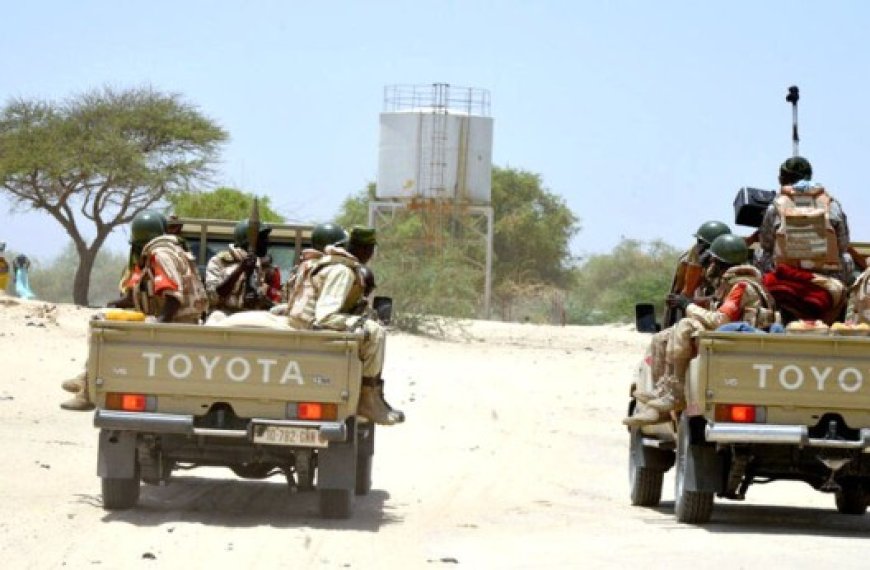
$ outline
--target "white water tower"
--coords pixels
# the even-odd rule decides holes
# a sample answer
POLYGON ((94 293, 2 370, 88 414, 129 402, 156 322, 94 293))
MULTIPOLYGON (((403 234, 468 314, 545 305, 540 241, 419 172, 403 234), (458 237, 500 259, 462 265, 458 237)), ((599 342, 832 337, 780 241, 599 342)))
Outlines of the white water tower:
POLYGON ((398 200, 415 198, 462 201, 477 205, 489 205, 491 196, 491 173, 493 121, 489 114, 489 94, 487 90, 453 87, 445 83, 419 86, 390 86, 385 89, 384 110, 380 115, 380 130, 377 199, 398 200))
POLYGON ((376 227, 389 224, 396 210, 410 207, 432 212, 462 212, 463 217, 475 220, 466 230, 485 242, 485 260, 482 264, 485 276, 484 311, 488 317, 490 301, 493 229, 493 213, 491 205, 491 184, 493 120, 490 116, 490 99, 488 90, 452 86, 443 82, 424 85, 395 85, 386 87, 384 93, 384 108, 380 115, 380 131, 376 199, 369 205, 369 224, 376 227))

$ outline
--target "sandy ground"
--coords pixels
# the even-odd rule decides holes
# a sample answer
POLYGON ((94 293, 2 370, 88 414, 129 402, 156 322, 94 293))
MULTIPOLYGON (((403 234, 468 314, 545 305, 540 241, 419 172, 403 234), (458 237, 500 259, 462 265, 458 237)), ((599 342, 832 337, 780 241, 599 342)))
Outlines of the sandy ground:
POLYGON ((745 503, 718 501, 710 524, 700 527, 677 524, 673 518, 673 476, 667 475, 662 506, 652 509, 629 506, 627 482, 627 435, 619 422, 627 402, 627 385, 646 338, 627 327, 556 327, 478 322, 469 324, 465 334, 447 342, 393 333, 389 338, 386 375, 390 400, 408 414, 406 425, 379 430, 372 493, 358 499, 351 520, 328 521, 318 518, 314 493, 289 494, 282 476, 262 481, 240 480, 224 469, 200 469, 178 473, 167 487, 144 487, 138 509, 121 512, 103 511, 96 469, 97 434, 90 413, 63 412, 57 404, 66 397, 58 382, 80 371, 86 354, 86 324, 92 311, 64 305, 48 311, 43 303, 18 303, 0 297, 0 362, 6 363, 0 386, 0 428, 5 456, 0 465, 0 551, 4 568, 431 568, 460 566, 468 568, 667 568, 690 566, 724 568, 867 568, 870 551, 870 518, 837 515, 832 498, 801 484, 779 483, 751 488, 745 503))

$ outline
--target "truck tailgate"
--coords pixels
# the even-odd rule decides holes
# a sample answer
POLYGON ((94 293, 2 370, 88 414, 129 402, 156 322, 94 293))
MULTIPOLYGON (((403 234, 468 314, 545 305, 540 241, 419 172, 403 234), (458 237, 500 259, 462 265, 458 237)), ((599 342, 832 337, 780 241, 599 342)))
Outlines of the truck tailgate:
POLYGON ((104 406, 106 393, 112 392, 145 394, 156 398, 156 411, 168 413, 204 413, 213 402, 228 402, 239 416, 268 415, 281 418, 287 401, 327 402, 339 404, 339 416, 344 417, 355 407, 359 396, 360 361, 358 357, 359 334, 324 331, 292 331, 268 329, 213 327, 177 324, 153 324, 95 320, 91 322, 88 373, 91 396, 100 408, 104 406))
POLYGON ((702 409, 716 403, 742 403, 766 406, 774 413, 767 420, 777 422, 777 413, 784 420, 793 421, 803 414, 807 422, 825 411, 835 411, 842 414, 850 424, 870 425, 870 344, 870 338, 809 335, 722 333, 703 333, 700 338, 699 357, 689 390, 689 403, 702 409))

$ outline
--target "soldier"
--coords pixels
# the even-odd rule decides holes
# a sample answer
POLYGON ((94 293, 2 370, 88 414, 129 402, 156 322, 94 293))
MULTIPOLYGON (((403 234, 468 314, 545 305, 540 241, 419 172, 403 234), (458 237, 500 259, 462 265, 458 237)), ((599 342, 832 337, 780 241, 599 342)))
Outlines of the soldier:
POLYGON ((317 261, 323 257, 326 246, 345 246, 348 238, 347 232, 338 224, 330 223, 323 223, 314 227, 312 231, 312 248, 302 249, 300 260, 289 274, 285 284, 283 299, 289 309, 295 302, 301 298, 303 289, 308 273, 317 261))
POLYGON ((694 299, 698 290, 702 289, 701 296, 707 295, 708 291, 703 291, 705 285, 710 285, 705 278, 704 272, 710 259, 707 253, 710 245, 717 236, 731 233, 729 226, 723 222, 712 220, 701 224, 694 235, 696 242, 692 247, 681 255, 674 277, 669 295, 666 298, 667 309, 665 315, 664 326, 668 327, 674 324, 682 316, 678 310, 678 295, 694 299))
MULTIPOLYGON (((126 294, 124 302, 118 302, 115 306, 131 306, 151 317, 157 322, 198 324, 207 309, 207 298, 199 277, 193 257, 182 248, 176 236, 166 234, 166 222, 161 213, 145 210, 136 215, 131 224, 131 258, 136 260, 128 280, 124 287, 126 294)), ((87 395, 86 375, 83 373, 75 378, 66 381, 61 385, 65 390, 77 393, 73 398, 61 404, 62 409, 77 411, 86 411, 94 408, 87 395)))
POLYGON ((694 338, 702 331, 714 330, 727 323, 742 321, 758 329, 767 329, 780 319, 774 308, 774 301, 763 285, 760 271, 747 263, 748 249, 742 237, 726 234, 716 238, 710 246, 711 262, 710 273, 719 277, 719 285, 714 295, 714 305, 712 309, 705 309, 683 298, 680 303, 687 317, 680 320, 675 326, 662 332, 668 332, 665 358, 666 371, 652 392, 636 391, 634 396, 644 407, 639 406, 634 415, 622 420, 626 425, 633 426, 657 423, 669 412, 682 410, 685 406, 684 389, 689 362, 695 353, 694 338))
POLYGON ((845 287, 852 278, 853 263, 848 253, 850 239, 847 218, 839 202, 828 194, 823 186, 812 181, 812 166, 804 157, 796 156, 783 161, 779 173, 780 192, 765 213, 759 232, 759 241, 762 252, 759 267, 765 274, 765 283, 787 318, 822 319, 830 324, 839 314, 845 300, 845 287))
POLYGON ((234 242, 227 249, 213 256, 208 262, 206 269, 205 285, 211 309, 231 313, 247 310, 267 309, 272 307, 272 302, 268 297, 269 288, 275 284, 266 282, 267 272, 260 259, 267 255, 269 245, 268 240, 272 228, 267 225, 261 225, 257 233, 256 251, 252 252, 247 251, 251 247, 249 236, 250 220, 242 220, 234 227, 234 242))
POLYGON ((363 384, 358 409, 358 414, 378 424, 391 425, 403 422, 405 418, 404 413, 391 407, 384 399, 382 373, 386 335, 382 326, 367 317, 353 314, 366 290, 365 277, 360 268, 371 259, 376 246, 376 234, 374 229, 356 226, 350 233, 347 249, 336 246, 325 247, 326 255, 316 261, 306 275, 300 298, 290 306, 289 323, 296 328, 325 329, 343 331, 361 330, 365 335, 360 347, 360 356, 363 362, 363 384))

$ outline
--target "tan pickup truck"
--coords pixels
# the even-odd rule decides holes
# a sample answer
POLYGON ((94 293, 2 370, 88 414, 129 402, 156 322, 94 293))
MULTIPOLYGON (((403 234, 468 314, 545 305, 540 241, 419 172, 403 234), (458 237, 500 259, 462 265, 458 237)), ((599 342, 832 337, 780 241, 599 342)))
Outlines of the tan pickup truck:
MULTIPOLYGON (((742 500, 751 484, 782 480, 802 480, 818 491, 834 493, 836 508, 843 514, 864 515, 870 495, 870 338, 823 335, 711 332, 699 335, 699 354, 690 367, 686 389, 687 409, 672 422, 631 429, 629 451, 630 498, 633 505, 655 506, 660 502, 664 473, 675 465, 675 515, 680 522, 706 523, 712 515, 714 497, 742 500)), ((641 362, 631 388, 652 389, 649 357, 641 362)), ((631 398, 629 413, 639 404, 631 398)))
POLYGON ((96 319, 90 322, 89 358, 87 372, 90 396, 97 406, 93 422, 99 430, 98 474, 101 478, 104 508, 123 509, 137 505, 141 483, 166 485, 176 467, 225 466, 241 477, 260 479, 282 471, 290 485, 299 490, 317 489, 322 516, 340 518, 351 516, 354 496, 370 491, 375 432, 373 424, 356 420, 355 413, 361 386, 361 364, 358 353, 361 334, 134 322, 96 319))

